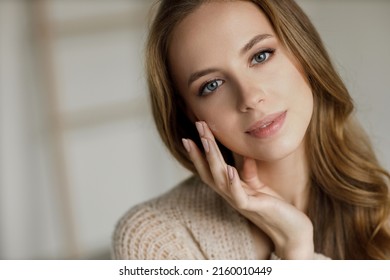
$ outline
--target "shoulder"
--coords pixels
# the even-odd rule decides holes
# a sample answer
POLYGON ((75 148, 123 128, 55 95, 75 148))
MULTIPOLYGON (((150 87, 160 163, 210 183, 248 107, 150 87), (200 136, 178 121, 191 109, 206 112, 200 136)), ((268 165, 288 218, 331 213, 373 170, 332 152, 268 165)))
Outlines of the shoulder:
MULTIPOLYGON (((187 197, 191 190, 196 184, 194 177, 183 182, 179 185, 169 192, 159 197, 135 206, 128 211, 118 222, 115 229, 113 239, 113 257, 116 259, 163 259, 190 258, 185 251, 184 245, 180 244, 180 240, 186 240, 186 232, 180 222, 180 207, 178 203, 182 204, 181 199, 187 197), (177 255, 182 253, 183 256, 177 255)), ((186 244, 187 248, 191 245, 186 244)))
POLYGON ((113 257, 117 259, 202 259, 225 258, 248 258, 241 250, 245 250, 241 244, 237 244, 237 250, 234 252, 235 240, 241 241, 247 244, 248 248, 251 246, 247 228, 247 221, 241 216, 213 191, 196 177, 191 177, 180 184, 164 195, 134 207, 121 218, 116 227, 113 239, 113 257), (229 247, 231 256, 226 252, 229 247))

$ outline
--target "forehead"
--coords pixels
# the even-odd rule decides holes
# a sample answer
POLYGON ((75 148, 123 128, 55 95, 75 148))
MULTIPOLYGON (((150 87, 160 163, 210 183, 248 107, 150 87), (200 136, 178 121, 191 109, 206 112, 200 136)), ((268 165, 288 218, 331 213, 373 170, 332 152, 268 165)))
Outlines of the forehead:
POLYGON ((190 63, 195 68, 211 63, 214 57, 217 61, 219 56, 225 56, 231 52, 237 52, 251 39, 255 36, 261 34, 274 34, 273 30, 266 17, 258 6, 249 1, 211 1, 203 4, 178 24, 174 29, 171 39, 169 49, 169 59, 173 67, 186 63, 190 63))

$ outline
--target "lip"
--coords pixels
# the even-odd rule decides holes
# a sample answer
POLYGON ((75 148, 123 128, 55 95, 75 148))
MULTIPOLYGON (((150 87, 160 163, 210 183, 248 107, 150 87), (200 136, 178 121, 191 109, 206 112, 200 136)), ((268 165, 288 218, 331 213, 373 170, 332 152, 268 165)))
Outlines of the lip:
POLYGON ((268 115, 262 119, 251 126, 250 125, 249 129, 245 132, 257 138, 266 138, 272 136, 278 132, 280 130, 284 123, 286 117, 287 111, 284 111, 275 113, 268 115))

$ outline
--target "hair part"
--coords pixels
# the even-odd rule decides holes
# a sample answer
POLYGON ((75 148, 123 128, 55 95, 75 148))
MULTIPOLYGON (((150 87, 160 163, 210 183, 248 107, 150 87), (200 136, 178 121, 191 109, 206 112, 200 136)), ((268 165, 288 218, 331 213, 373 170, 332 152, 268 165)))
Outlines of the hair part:
MULTIPOLYGON (((293 0, 252 0, 262 11, 268 19, 280 41, 299 63, 312 89, 314 104, 313 116, 306 135, 306 150, 311 170, 310 175, 311 190, 308 214, 314 225, 314 241, 316 250, 334 259, 383 259, 390 258, 390 236, 388 225, 390 210, 389 187, 390 175, 379 165, 371 145, 363 130, 357 123, 353 115, 354 105, 347 89, 333 66, 319 35, 308 17, 293 0)), ((169 70, 168 54, 170 39, 174 29, 184 18, 204 3, 213 0, 162 0, 151 27, 146 50, 146 69, 152 110, 157 129, 164 143, 173 156, 190 171, 197 172, 181 142, 182 138, 191 138, 201 147, 199 136, 193 123, 187 116, 184 101, 176 89, 169 70)), ((231 151, 219 144, 222 153, 227 163, 234 165, 233 157, 231 151)))

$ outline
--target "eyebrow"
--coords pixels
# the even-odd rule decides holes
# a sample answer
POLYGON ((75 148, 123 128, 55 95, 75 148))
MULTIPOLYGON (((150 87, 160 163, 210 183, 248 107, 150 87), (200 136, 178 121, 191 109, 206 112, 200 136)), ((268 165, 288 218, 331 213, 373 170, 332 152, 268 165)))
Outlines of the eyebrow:
POLYGON ((190 77, 189 78, 188 82, 188 86, 196 80, 208 74, 219 71, 219 69, 215 68, 210 68, 203 70, 192 73, 190 77))
MULTIPOLYGON (((263 40, 273 37, 272 35, 268 34, 260 34, 255 36, 244 46, 240 52, 242 54, 250 50, 255 45, 263 40)), ((211 73, 219 71, 219 69, 217 68, 210 68, 195 72, 191 74, 188 80, 188 86, 201 77, 211 73)))
POLYGON ((254 46, 258 43, 266 39, 273 37, 271 34, 261 34, 254 36, 243 48, 240 53, 242 54, 248 51, 254 46))

